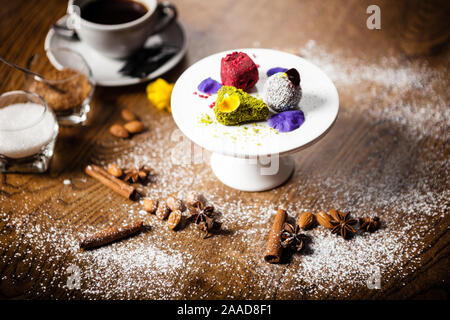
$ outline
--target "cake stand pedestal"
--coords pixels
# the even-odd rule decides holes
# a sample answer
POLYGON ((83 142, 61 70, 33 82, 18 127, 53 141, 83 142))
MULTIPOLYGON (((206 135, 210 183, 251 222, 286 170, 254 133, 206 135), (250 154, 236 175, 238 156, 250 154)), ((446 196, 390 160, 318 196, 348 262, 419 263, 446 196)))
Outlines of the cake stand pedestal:
POLYGON ((283 52, 267 49, 237 49, 212 55, 195 63, 184 72, 175 83, 171 98, 172 115, 178 127, 189 140, 211 152, 211 167, 218 179, 231 188, 249 192, 262 191, 274 188, 286 182, 294 171, 294 161, 292 154, 312 145, 327 134, 337 118, 339 106, 339 96, 333 83, 320 68, 300 57, 283 52), (303 95, 299 106, 305 116, 305 122, 296 130, 284 133, 271 129, 266 121, 238 126, 224 126, 214 121, 215 115, 211 106, 217 95, 199 97, 197 86, 203 80, 209 77, 220 81, 220 66, 221 58, 234 51, 246 52, 259 66, 259 80, 250 93, 261 97, 264 84, 268 78, 266 74, 269 69, 276 67, 296 68, 300 72, 303 95), (201 121, 205 116, 213 121, 201 121))
POLYGON ((218 153, 213 153, 211 157, 211 166, 216 177, 226 185, 235 189, 251 192, 268 190, 276 187, 287 181, 294 171, 294 161, 293 157, 288 155, 282 156, 274 155, 266 157, 261 157, 241 158, 223 155, 218 153))

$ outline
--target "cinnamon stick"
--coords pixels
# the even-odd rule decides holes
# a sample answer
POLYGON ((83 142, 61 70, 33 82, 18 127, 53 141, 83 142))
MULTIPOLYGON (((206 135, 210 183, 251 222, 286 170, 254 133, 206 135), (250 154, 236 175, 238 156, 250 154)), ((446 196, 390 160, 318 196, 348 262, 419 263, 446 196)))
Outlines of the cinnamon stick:
POLYGON ((90 249, 102 246, 117 240, 125 238, 138 233, 143 230, 143 220, 139 220, 131 224, 120 227, 114 227, 105 229, 97 232, 80 240, 79 244, 81 249, 90 249))
POLYGON ((281 234, 285 220, 287 215, 285 210, 279 208, 278 210, 273 223, 272 228, 269 234, 267 247, 264 258, 266 262, 273 263, 279 263, 281 258, 282 249, 281 244, 281 234))
POLYGON ((103 184, 126 198, 130 199, 135 192, 135 188, 127 183, 115 177, 110 174, 105 170, 98 166, 91 164, 93 165, 88 165, 85 169, 86 174, 87 174, 99 181, 103 184))

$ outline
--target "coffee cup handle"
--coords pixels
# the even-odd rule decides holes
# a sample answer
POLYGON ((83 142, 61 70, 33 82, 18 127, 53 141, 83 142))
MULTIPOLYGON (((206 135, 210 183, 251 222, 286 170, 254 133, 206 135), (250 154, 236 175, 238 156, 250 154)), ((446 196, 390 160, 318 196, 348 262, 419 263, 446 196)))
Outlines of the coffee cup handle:
POLYGON ((151 32, 150 35, 152 35, 160 32, 170 25, 177 17, 178 13, 177 12, 176 7, 169 2, 158 3, 156 10, 161 16, 163 16, 162 20, 158 22, 151 32), (167 12, 169 11, 170 13, 167 12))
POLYGON ((76 30, 80 28, 81 18, 80 19, 81 11, 80 6, 74 5, 69 3, 66 14, 61 21, 54 24, 52 29, 59 35, 70 40, 79 40, 77 35, 76 30))

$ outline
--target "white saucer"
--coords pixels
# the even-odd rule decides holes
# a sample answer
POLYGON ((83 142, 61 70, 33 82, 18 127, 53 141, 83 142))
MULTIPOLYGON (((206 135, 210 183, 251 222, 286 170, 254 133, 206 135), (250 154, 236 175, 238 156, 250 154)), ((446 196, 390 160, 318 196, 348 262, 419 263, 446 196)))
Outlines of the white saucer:
POLYGON ((291 175, 293 168, 293 160, 277 159, 279 170, 274 174, 260 173, 268 167, 252 158, 272 155, 273 160, 276 156, 283 156, 309 146, 324 136, 336 120, 339 108, 339 95, 333 83, 321 69, 304 59, 288 53, 266 49, 237 49, 218 53, 202 59, 187 69, 176 82, 172 93, 171 104, 173 117, 180 130, 191 140, 202 147, 213 152, 212 161, 213 170, 222 182, 237 189, 247 191, 258 191, 270 189, 284 182, 291 175), (214 112, 209 106, 215 101, 217 96, 213 95, 205 99, 196 94, 198 84, 203 80, 210 77, 220 82, 220 66, 221 58, 234 51, 241 51, 247 53, 259 67, 259 80, 255 87, 250 93, 255 96, 262 92, 263 84, 267 80, 266 71, 275 67, 295 68, 300 72, 303 95, 299 105, 305 116, 305 123, 299 128, 290 132, 282 133, 270 128, 267 121, 237 126, 225 126, 216 122, 212 124, 205 124, 200 121, 206 113, 215 120, 214 112), (242 158, 249 158, 253 161, 242 162, 242 158))
MULTIPOLYGON (((180 48, 181 50, 156 70, 149 74, 144 78, 135 78, 126 76, 118 72, 126 62, 122 60, 117 60, 105 57, 100 54, 86 44, 78 40, 71 40, 60 35, 52 29, 49 30, 45 40, 45 49, 53 48, 66 47, 78 52, 83 56, 91 68, 97 85, 104 86, 125 86, 147 81, 158 77, 165 73, 174 67, 177 63, 181 61, 187 50, 187 40, 185 31, 180 21, 176 21, 160 33, 149 37, 146 43, 147 46, 161 42, 180 48)), ((58 24, 64 25, 67 15, 58 20, 58 24)))

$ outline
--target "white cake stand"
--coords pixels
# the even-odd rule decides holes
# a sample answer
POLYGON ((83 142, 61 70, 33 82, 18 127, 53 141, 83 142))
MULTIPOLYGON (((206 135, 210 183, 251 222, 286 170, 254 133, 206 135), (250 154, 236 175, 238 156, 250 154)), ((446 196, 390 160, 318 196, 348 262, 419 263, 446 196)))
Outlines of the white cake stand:
POLYGON ((315 143, 329 131, 336 119, 339 107, 339 96, 333 83, 317 66, 295 55, 268 49, 236 49, 215 54, 200 60, 185 71, 175 83, 171 99, 172 112, 175 122, 183 133, 196 144, 212 152, 211 165, 214 173, 223 183, 233 188, 244 191, 261 191, 271 189, 284 183, 294 172, 294 159, 289 155, 315 143), (207 98, 201 97, 202 93, 197 90, 198 84, 206 78, 210 77, 220 82, 220 66, 221 58, 234 51, 242 51, 249 55, 259 67, 259 81, 250 94, 261 97, 264 83, 267 79, 266 72, 273 67, 296 68, 300 73, 303 96, 300 102, 300 109, 305 113, 305 123, 299 128, 285 134, 270 128, 266 121, 235 126, 225 126, 217 123, 211 105, 216 99, 216 95, 212 95, 207 98), (212 122, 206 121, 208 115, 212 122))

